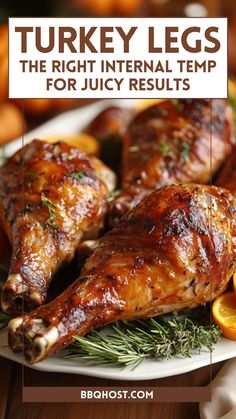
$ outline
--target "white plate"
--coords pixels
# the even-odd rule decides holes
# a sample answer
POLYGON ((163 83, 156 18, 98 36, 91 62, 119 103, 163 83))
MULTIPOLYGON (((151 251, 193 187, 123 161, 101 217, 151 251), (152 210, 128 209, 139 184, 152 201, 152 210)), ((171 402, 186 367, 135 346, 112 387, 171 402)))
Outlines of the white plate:
MULTIPOLYGON (((171 376, 183 373, 205 366, 231 358, 236 357, 236 342, 221 338, 220 342, 216 345, 212 355, 206 350, 199 354, 195 354, 190 358, 184 359, 176 357, 169 360, 146 360, 132 371, 132 370, 114 366, 90 366, 78 359, 67 359, 61 354, 52 357, 32 367, 32 368, 43 371, 70 373, 120 380, 143 380, 154 379, 171 376)), ((76 134, 101 110, 110 105, 130 106, 135 102, 130 100, 106 100, 81 108, 67 112, 56 117, 34 130, 24 136, 24 144, 36 138, 51 136, 56 137, 58 134, 61 139, 65 133, 66 136, 76 134)), ((22 357, 13 353, 7 346, 7 333, 4 331, 0 333, 0 355, 7 358, 22 364, 22 357)), ((22 146, 22 137, 5 146, 6 155, 10 155, 22 146)))
MULTIPOLYGON (((33 369, 50 372, 59 372, 85 375, 111 379, 116 380, 145 380, 161 378, 180 374, 197 369, 202 367, 228 359, 236 357, 236 342, 221 338, 220 342, 216 345, 212 355, 212 361, 209 351, 204 351, 200 354, 196 354, 189 358, 173 358, 169 360, 146 360, 137 367, 133 371, 129 368, 124 368, 117 366, 90 366, 80 359, 70 359, 66 358, 61 354, 52 357, 36 365, 32 366, 33 369)), ((22 359, 21 355, 14 354, 7 345, 7 331, 0 333, 0 355, 22 364, 22 359)))

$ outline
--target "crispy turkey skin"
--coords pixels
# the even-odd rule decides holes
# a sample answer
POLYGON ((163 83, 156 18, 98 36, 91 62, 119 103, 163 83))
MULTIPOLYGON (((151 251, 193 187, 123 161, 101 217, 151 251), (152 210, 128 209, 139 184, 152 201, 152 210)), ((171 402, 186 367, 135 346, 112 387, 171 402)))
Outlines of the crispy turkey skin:
POLYGON ((212 100, 202 99, 182 99, 180 100, 167 100, 148 108, 137 115, 130 124, 124 137, 124 143, 122 167, 122 176, 121 195, 112 203, 110 211, 110 224, 114 225, 124 213, 137 204, 142 199, 154 190, 165 185, 180 183, 198 183, 207 184, 230 152, 234 142, 232 110, 225 100, 216 99, 212 100))
POLYGON ((9 275, 2 292, 2 307, 5 312, 22 312, 22 308, 28 310, 45 302, 48 287, 52 276, 62 264, 70 262, 74 256, 78 243, 87 238, 96 238, 104 225, 104 221, 108 208, 108 195, 115 185, 115 177, 112 171, 96 158, 69 146, 62 142, 51 144, 35 139, 13 155, 0 169, 0 221, 12 244, 13 250, 9 275))
POLYGON ((115 228, 100 238, 98 247, 86 262, 79 278, 65 291, 53 301, 30 313, 12 320, 9 324, 9 345, 15 351, 23 351, 26 360, 30 363, 35 363, 64 348, 73 341, 73 335, 84 335, 93 329, 120 319, 144 318, 187 308, 192 308, 210 301, 223 292, 236 267, 235 257, 236 245, 235 202, 229 191, 213 186, 202 186, 191 184, 164 187, 152 193, 122 218, 115 228))

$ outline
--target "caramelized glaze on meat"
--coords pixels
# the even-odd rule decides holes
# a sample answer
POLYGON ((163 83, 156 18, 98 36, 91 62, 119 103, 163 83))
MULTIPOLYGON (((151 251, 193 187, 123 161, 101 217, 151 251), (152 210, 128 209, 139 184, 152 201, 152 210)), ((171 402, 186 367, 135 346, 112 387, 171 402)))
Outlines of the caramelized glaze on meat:
POLYGON ((166 185, 177 183, 188 183, 193 182, 205 184, 209 182, 212 176, 218 169, 231 150, 234 139, 232 127, 232 110, 225 100, 215 100, 198 99, 196 100, 169 100, 153 106, 138 114, 130 124, 125 137, 123 157, 122 180, 121 194, 113 203, 111 207, 111 225, 115 224, 121 215, 138 203, 141 199, 157 188, 166 185))
POLYGON ((115 106, 110 106, 101 111, 89 124, 89 125, 83 130, 89 134, 102 139, 109 137, 116 136, 122 136, 124 133, 131 119, 135 113, 133 109, 127 108, 123 108, 115 106))
POLYGON ((35 363, 60 350, 73 341, 73 335, 84 335, 95 328, 120 319, 128 319, 143 318, 186 308, 192 308, 210 301, 223 292, 236 267, 235 257, 236 251, 235 201, 228 191, 212 186, 203 186, 189 184, 161 188, 147 197, 136 207, 123 217, 116 227, 101 238, 98 246, 92 255, 86 262, 79 279, 55 300, 31 313, 13 320, 9 323, 9 343, 14 351, 21 351, 23 340, 25 359, 31 363, 35 363))
POLYGON ((112 171, 97 159, 69 146, 63 142, 51 144, 38 140, 34 140, 11 157, 0 170, 0 183, 1 191, 0 214, 1 222, 13 246, 13 251, 9 275, 3 289, 2 300, 3 310, 7 312, 21 312, 23 303, 26 310, 41 304, 45 301, 50 280, 55 271, 64 263, 71 261, 78 245, 83 239, 97 237, 104 224, 104 220, 108 207, 108 195, 115 185, 115 177, 112 171))

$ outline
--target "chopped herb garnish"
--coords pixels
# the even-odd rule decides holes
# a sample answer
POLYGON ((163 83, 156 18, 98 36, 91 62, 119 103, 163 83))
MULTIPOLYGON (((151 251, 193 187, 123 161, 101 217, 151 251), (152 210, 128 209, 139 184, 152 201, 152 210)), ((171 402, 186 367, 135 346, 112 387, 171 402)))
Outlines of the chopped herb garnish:
POLYGON ((45 225, 49 225, 50 226, 55 227, 53 223, 51 222, 53 217, 58 213, 59 213, 60 208, 59 205, 58 205, 54 203, 49 199, 42 195, 41 200, 43 204, 43 205, 47 206, 49 211, 48 217, 46 221, 45 225))
POLYGON ((36 179, 40 176, 44 175, 46 173, 43 171, 39 173, 29 172, 26 173, 27 176, 34 180, 35 179, 36 179))
POLYGON ((87 275, 89 276, 84 276, 79 278, 79 281, 82 282, 86 282, 95 276, 93 275, 87 275))
POLYGON ((133 215, 133 213, 129 213, 131 214, 128 214, 127 219, 129 221, 132 219, 133 215))
POLYGON ((171 150, 169 146, 166 142, 161 140, 159 143, 159 148, 161 152, 163 155, 164 156, 168 156, 170 154, 171 150))
POLYGON ((110 202, 110 203, 114 201, 117 196, 119 196, 119 195, 121 191, 122 190, 116 190, 112 192, 111 192, 109 196, 108 197, 108 202, 110 202))
POLYGON ((181 148, 181 160, 185 162, 188 160, 189 156, 189 152, 191 147, 190 143, 185 141, 185 142, 182 143, 181 148))
POLYGON ((74 179, 79 180, 83 179, 82 178, 87 176, 87 173, 84 171, 80 171, 76 172, 72 172, 68 175, 74 179))
POLYGON ((33 172, 27 172, 26 175, 32 179, 36 179, 38 176, 39 175, 33 172))

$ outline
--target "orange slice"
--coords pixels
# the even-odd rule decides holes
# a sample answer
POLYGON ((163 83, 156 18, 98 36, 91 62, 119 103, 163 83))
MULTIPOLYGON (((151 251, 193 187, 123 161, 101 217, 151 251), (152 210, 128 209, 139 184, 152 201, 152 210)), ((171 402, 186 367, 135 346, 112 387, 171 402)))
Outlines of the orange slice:
POLYGON ((58 141, 62 141, 68 144, 69 146, 78 148, 83 151, 93 154, 98 155, 100 150, 100 146, 98 140, 97 142, 96 138, 88 134, 84 133, 80 133, 80 134, 72 136, 68 136, 60 135, 53 137, 49 137, 41 138, 44 140, 51 143, 54 143, 58 141))
POLYGON ((234 292, 228 292, 230 293, 225 293, 220 296, 214 301, 212 309, 213 317, 215 323, 219 326, 222 331, 224 336, 232 340, 236 340, 236 296, 234 292))

